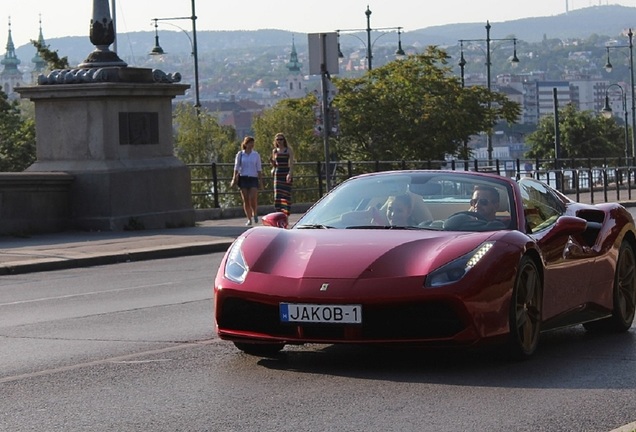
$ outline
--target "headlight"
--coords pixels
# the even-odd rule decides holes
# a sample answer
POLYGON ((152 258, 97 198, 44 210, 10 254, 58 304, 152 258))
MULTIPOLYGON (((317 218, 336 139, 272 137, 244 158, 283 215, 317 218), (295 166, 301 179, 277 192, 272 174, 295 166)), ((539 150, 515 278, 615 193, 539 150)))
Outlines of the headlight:
POLYGON ((452 283, 459 281, 463 276, 481 260, 492 247, 495 244, 492 242, 485 242, 476 249, 465 255, 460 257, 453 261, 435 270, 427 276, 424 287, 437 287, 452 283))
POLYGON ((245 237, 239 237, 232 245, 228 252, 228 256, 226 261, 224 274, 225 278, 237 283, 243 283, 249 270, 242 253, 241 247, 245 237))

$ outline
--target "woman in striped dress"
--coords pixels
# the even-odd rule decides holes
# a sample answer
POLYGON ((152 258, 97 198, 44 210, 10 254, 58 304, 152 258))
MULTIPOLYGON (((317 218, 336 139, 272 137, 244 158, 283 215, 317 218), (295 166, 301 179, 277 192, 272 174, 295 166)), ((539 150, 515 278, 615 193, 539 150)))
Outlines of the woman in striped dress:
POLYGON ((272 172, 274 177, 274 204, 276 211, 282 212, 287 215, 290 215, 292 183, 293 159, 293 152, 286 140, 284 134, 279 133, 275 135, 274 146, 270 160, 273 166, 272 172))

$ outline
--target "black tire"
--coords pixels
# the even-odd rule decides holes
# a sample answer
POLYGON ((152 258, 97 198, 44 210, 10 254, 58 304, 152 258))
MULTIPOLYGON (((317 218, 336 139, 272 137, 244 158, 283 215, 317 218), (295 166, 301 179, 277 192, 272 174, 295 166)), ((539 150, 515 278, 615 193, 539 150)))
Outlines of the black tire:
POLYGON ((623 241, 620 248, 615 272, 613 288, 613 310, 611 316, 601 320, 585 323, 584 328, 588 331, 601 331, 624 332, 630 328, 634 319, 636 308, 636 256, 632 247, 627 241, 623 241))
POLYGON ((540 274, 534 260, 525 255, 521 260, 512 293, 509 316, 509 324, 510 332, 508 344, 508 352, 512 358, 521 360, 530 357, 537 349, 541 330, 542 308, 542 282, 540 274))
POLYGON ((234 342, 234 345, 240 350, 250 355, 265 357, 271 357, 276 355, 284 348, 285 344, 281 343, 256 343, 234 342))

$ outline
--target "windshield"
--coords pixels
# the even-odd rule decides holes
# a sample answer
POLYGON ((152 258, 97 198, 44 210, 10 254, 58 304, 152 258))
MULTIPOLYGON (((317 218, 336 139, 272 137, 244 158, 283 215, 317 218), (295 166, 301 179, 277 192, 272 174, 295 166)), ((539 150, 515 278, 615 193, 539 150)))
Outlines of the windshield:
POLYGON ((496 176, 479 176, 463 173, 432 171, 404 172, 386 172, 356 177, 344 182, 324 197, 294 225, 294 229, 418 229, 464 231, 485 231, 515 228, 511 219, 510 198, 511 191, 509 184, 496 176))

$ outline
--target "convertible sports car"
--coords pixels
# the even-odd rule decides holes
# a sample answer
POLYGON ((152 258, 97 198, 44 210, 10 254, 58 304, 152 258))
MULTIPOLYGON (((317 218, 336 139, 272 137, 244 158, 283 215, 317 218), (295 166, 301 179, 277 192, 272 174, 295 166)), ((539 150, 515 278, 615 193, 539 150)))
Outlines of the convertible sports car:
POLYGON ((263 217, 264 226, 252 228, 236 239, 221 263, 214 284, 215 325, 219 336, 246 353, 271 356, 288 344, 319 343, 393 344, 462 347, 497 342, 516 358, 525 358, 535 353, 541 332, 582 323, 587 330, 627 331, 632 325, 636 307, 636 238, 633 217, 617 203, 592 205, 576 203, 549 186, 531 178, 513 179, 485 173, 445 171, 392 171, 357 176, 340 184, 316 203, 290 230, 284 213, 274 213, 263 217))

